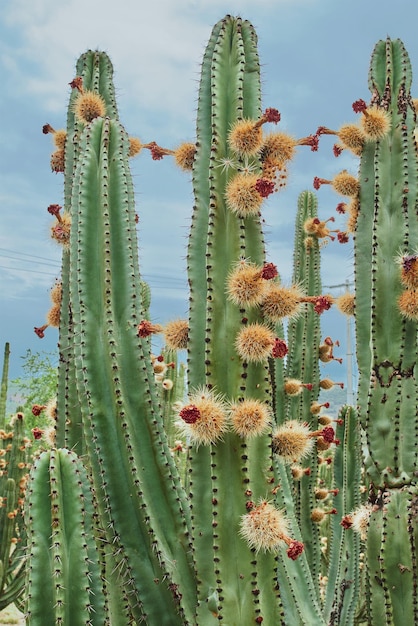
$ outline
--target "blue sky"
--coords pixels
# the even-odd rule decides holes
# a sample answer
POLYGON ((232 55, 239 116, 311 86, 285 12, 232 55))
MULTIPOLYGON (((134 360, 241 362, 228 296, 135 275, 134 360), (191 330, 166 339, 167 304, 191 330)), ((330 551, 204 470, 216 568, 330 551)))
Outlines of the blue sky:
MULTIPOLYGON (((21 357, 26 351, 55 350, 59 334, 51 328, 42 341, 35 336, 32 328, 43 324, 49 305, 49 291, 60 270, 60 250, 49 238, 50 217, 45 209, 49 204, 62 203, 62 176, 50 173, 51 140, 40 132, 47 121, 55 128, 64 127, 71 79, 78 56, 88 48, 106 50, 113 61, 120 116, 129 133, 171 148, 194 139, 194 123, 200 61, 213 24, 228 13, 248 18, 257 29, 262 67, 263 105, 277 107, 282 115, 281 128, 300 138, 314 132, 320 124, 336 129, 343 123, 356 119, 350 104, 359 97, 368 100, 367 75, 370 55, 376 42, 387 36, 402 39, 414 64, 418 67, 417 0, 233 0, 229 2, 221 0, 70 0, 60 3, 50 0, 3 0, 0 10, 0 76, 2 88, 0 126, 0 348, 9 340, 12 349, 10 372, 12 378, 21 374, 21 357)), ((132 164, 140 223, 140 257, 143 275, 151 285, 153 296, 153 321, 161 323, 187 314, 185 259, 188 229, 193 201, 189 177, 176 169, 170 159, 152 163, 148 153, 139 156, 132 164)), ((290 282, 295 208, 299 191, 311 189, 314 175, 329 178, 345 167, 356 175, 357 161, 345 155, 335 159, 332 153, 333 138, 323 137, 318 154, 302 148, 289 168, 289 184, 284 191, 269 198, 263 211, 266 224, 269 259, 277 264, 283 280, 290 282)), ((352 246, 333 243, 323 249, 323 285, 337 285, 353 279, 352 246)), ((342 342, 338 356, 344 356, 346 331, 344 319, 334 311, 323 314, 323 332, 342 342)), ((335 215, 335 205, 342 199, 323 187, 318 193, 321 218, 335 215)), ((345 377, 345 366, 334 365, 327 372, 337 379, 345 377)))

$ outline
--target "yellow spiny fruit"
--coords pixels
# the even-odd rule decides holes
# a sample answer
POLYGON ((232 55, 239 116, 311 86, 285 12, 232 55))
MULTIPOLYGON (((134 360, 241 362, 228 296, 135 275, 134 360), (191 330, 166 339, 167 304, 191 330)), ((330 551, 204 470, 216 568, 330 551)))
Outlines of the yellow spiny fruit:
POLYGON ((63 213, 59 220, 56 221, 52 226, 50 230, 52 238, 59 243, 65 246, 69 244, 70 237, 71 219, 69 213, 63 213))
POLYGON ((263 315, 273 322, 279 322, 283 317, 296 318, 300 312, 302 306, 301 301, 303 294, 297 286, 285 287, 277 285, 273 285, 268 290, 262 302, 262 309, 263 315))
POLYGON ((174 152, 174 156, 175 162, 179 168, 185 171, 191 171, 193 168, 194 160, 196 152, 196 145, 193 143, 182 143, 174 152))
POLYGON ((357 156, 360 156, 364 147, 365 135, 361 128, 354 124, 346 124, 341 127, 338 132, 338 136, 344 145, 357 156))
POLYGON ((251 438, 265 433, 268 428, 272 418, 271 411, 268 405, 257 400, 247 399, 230 406, 230 417, 233 431, 243 438, 251 438))
POLYGON ((354 531, 358 533, 363 541, 366 540, 372 508, 370 504, 366 504, 361 506, 354 510, 351 514, 352 527, 354 531))
POLYGON ((418 291, 414 289, 407 289, 398 297, 398 306, 401 313, 404 317, 410 320, 414 321, 418 321, 418 291))
POLYGON ((241 536, 245 539, 251 548, 257 552, 261 551, 274 551, 281 546, 290 528, 283 512, 277 509, 267 501, 262 500, 253 510, 241 518, 240 532, 241 536))
POLYGON ((227 186, 225 196, 227 207, 234 213, 243 218, 253 215, 257 215, 263 203, 263 198, 257 190, 256 185, 259 176, 255 174, 236 174, 229 182, 227 186))
POLYGON ((337 297, 336 302, 337 308, 344 314, 348 316, 354 315, 355 309, 355 295, 351 293, 347 292, 337 297))
POLYGON ((254 323, 242 328, 239 332, 236 339, 236 348, 239 355, 244 361, 253 362, 261 362, 266 361, 271 354, 275 339, 275 334, 271 329, 264 325, 258 323, 254 323))
POLYGON ((332 181, 332 185, 336 192, 342 195, 347 196, 357 196, 359 191, 359 183, 356 177, 350 174, 345 170, 343 170, 334 177, 332 181))
POLYGON ((314 444, 313 439, 310 435, 309 427, 304 423, 297 420, 289 420, 277 428, 273 434, 272 443, 273 452, 279 455, 285 463, 298 463, 311 453, 314 444))
POLYGON ((390 132, 391 124, 391 119, 389 113, 383 109, 373 106, 364 110, 361 120, 362 128, 367 138, 368 139, 374 141, 381 139, 390 132))
POLYGON ((414 254, 410 255, 402 254, 396 260, 401 268, 401 273, 400 277, 402 284, 406 287, 414 289, 418 288, 418 255, 414 254))
POLYGON ((59 149, 52 153, 50 160, 51 170, 56 173, 64 172, 65 166, 65 152, 63 149, 59 149))
POLYGON ((143 146, 139 138, 133 137, 129 137, 129 149, 128 156, 132 158, 141 152, 143 146))
POLYGON ((54 304, 60 305, 61 304, 62 296, 62 283, 59 281, 57 281, 52 288, 50 292, 50 296, 51 300, 54 304))
POLYGON ((106 114, 106 105, 104 99, 97 93, 90 91, 84 91, 79 93, 74 102, 73 111, 78 121, 87 124, 89 123, 98 117, 104 117, 106 114))
POLYGON ((297 140, 288 134, 281 132, 271 133, 266 136, 263 143, 261 151, 261 157, 263 161, 270 160, 282 165, 293 158, 296 152, 297 140))
POLYGON ((346 226, 347 231, 354 234, 356 230, 358 217, 360 209, 360 203, 358 197, 353 197, 347 206, 346 210, 348 214, 348 218, 346 226))
POLYGON ((180 422, 180 428, 184 436, 190 439, 192 444, 201 445, 199 444, 208 445, 220 439, 224 433, 228 430, 228 415, 225 401, 222 396, 216 394, 211 390, 203 389, 199 389, 189 396, 189 404, 181 408, 179 412, 180 422))
POLYGON ((230 300, 239 306, 243 307, 259 305, 262 301, 268 289, 268 282, 262 278, 262 267, 244 260, 239 262, 235 268, 230 273, 227 278, 227 294, 230 300))
POLYGON ((236 121, 232 127, 228 137, 229 147, 240 156, 254 156, 260 149, 263 142, 263 135, 261 126, 257 126, 255 120, 245 119, 236 121))
POLYGON ((65 129, 61 129, 59 130, 54 132, 53 135, 53 141, 58 150, 59 149, 64 150, 66 141, 66 136, 67 134, 65 129))
POLYGON ((166 324, 163 330, 165 341, 168 348, 172 350, 187 349, 189 328, 187 320, 178 319, 169 322, 166 324))
POLYGON ((60 304, 54 304, 48 312, 46 318, 48 326, 56 327, 57 328, 59 327, 60 319, 60 304))

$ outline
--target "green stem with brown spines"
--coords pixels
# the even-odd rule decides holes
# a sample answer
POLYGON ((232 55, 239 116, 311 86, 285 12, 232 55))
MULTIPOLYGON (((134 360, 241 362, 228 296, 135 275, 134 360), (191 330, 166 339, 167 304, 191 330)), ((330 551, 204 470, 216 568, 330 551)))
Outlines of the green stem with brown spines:
POLYGON ((411 66, 402 42, 386 40, 378 43, 372 57, 369 81, 375 106, 388 113, 391 127, 388 133, 377 141, 366 142, 360 165, 360 207, 355 238, 357 356, 360 374, 359 387, 360 414, 373 466, 369 471, 372 480, 378 486, 407 484, 412 480, 418 461, 416 408, 418 403, 418 389, 413 373, 416 362, 416 322, 403 317, 398 307, 398 299, 403 289, 400 279, 399 255, 413 254, 418 242, 418 226, 416 215, 418 161, 414 137, 415 117, 410 97, 411 66), (401 432, 409 431, 414 430, 413 436, 402 437, 401 432))
MULTIPOLYGON (((226 297, 227 275, 242 257, 258 264, 264 261, 264 245, 259 217, 238 218, 226 205, 225 196, 226 183, 237 173, 222 167, 222 159, 237 158, 228 145, 229 131, 236 120, 242 118, 257 119, 260 115, 259 64, 254 30, 248 22, 227 16, 215 26, 203 60, 197 123, 197 150, 193 172, 195 203, 188 251, 188 271, 191 290, 189 320, 188 377, 191 390, 206 387, 222 394, 231 402, 246 398, 270 402, 267 365, 243 364, 236 351, 235 337, 244 324, 259 320, 261 315, 254 310, 240 308, 226 297)), ((252 554, 239 534, 240 516, 245 514, 247 501, 268 497, 269 486, 266 480, 271 462, 271 452, 268 436, 261 436, 247 443, 236 434, 226 433, 221 440, 209 446, 202 445, 190 451, 190 477, 194 554, 199 585, 198 624, 216 624, 217 617, 210 614, 206 602, 212 591, 216 591, 218 622, 227 624, 239 620, 241 624, 252 623, 259 616, 268 621, 274 618, 279 607, 274 582, 274 561, 273 557, 252 554), (260 588, 258 578, 270 575, 271 589, 260 588), (209 484, 212 488, 211 499, 206 491, 209 484), (258 461, 257 469, 253 464, 256 457, 258 461)))
POLYGON ((8 374, 10 354, 10 346, 8 342, 5 343, 2 371, 2 376, 0 394, 0 429, 4 429, 6 424, 6 412, 7 402, 8 380, 8 374))
MULTIPOLYGON (((60 317, 59 346, 59 365, 57 401, 57 446, 66 446, 80 454, 83 454, 83 440, 80 410, 76 392, 76 377, 74 369, 74 342, 72 313, 69 293, 70 251, 67 246, 63 251, 61 272, 62 294, 60 317)), ((113 82, 113 66, 107 54, 103 52, 89 50, 79 57, 76 67, 76 76, 82 79, 82 89, 99 94, 104 100, 106 104, 106 114, 113 119, 118 119, 118 115, 115 92, 113 82)), ((71 90, 67 114, 64 183, 64 211, 71 214, 73 201, 72 194, 72 183, 79 152, 79 140, 85 124, 77 119, 74 113, 74 103, 79 94, 77 88, 71 90)))
POLYGON ((68 624, 73 626, 92 625, 101 626, 109 624, 101 580, 101 570, 94 542, 91 496, 89 492, 89 481, 84 468, 77 456, 67 449, 44 451, 35 461, 29 485, 30 501, 26 514, 29 531, 29 552, 27 574, 27 594, 26 617, 28 626, 51 624, 68 624))
POLYGON ((194 580, 188 556, 188 513, 178 474, 165 437, 150 356, 150 341, 137 337, 137 327, 143 316, 138 265, 134 208, 128 161, 128 139, 124 130, 115 120, 97 118, 82 134, 80 156, 74 180, 73 204, 71 293, 75 335, 79 338, 76 348, 77 382, 82 410, 84 432, 103 523, 108 526, 107 535, 128 590, 132 589, 132 605, 140 603, 140 608, 130 607, 138 621, 144 613, 151 623, 193 623, 194 605, 194 580))
POLYGON ((417 321, 401 313, 398 300, 405 287, 401 282, 402 258, 416 254, 418 241, 417 203, 418 199, 418 159, 414 134, 416 117, 410 94, 412 72, 408 55, 401 41, 388 39, 375 45, 370 65, 369 84, 372 95, 372 105, 378 110, 387 112, 390 127, 384 137, 366 142, 361 159, 359 203, 360 207, 355 236, 356 301, 355 310, 358 366, 360 375, 358 401, 367 450, 365 465, 372 485, 373 505, 367 538, 370 620, 384 624, 414 624, 417 620, 417 607, 413 600, 417 584, 416 547, 417 521, 412 512, 416 510, 415 498, 418 457, 418 422, 417 418, 418 388, 415 374, 417 359, 417 321))
POLYGON ((24 590, 25 571, 26 535, 25 525, 23 521, 23 503, 25 492, 25 477, 28 471, 28 441, 25 437, 24 428, 24 418, 22 413, 18 412, 13 418, 8 430, 1 433, 1 452, 0 491, 1 500, 0 513, 0 562, 1 566, 0 585, 0 610, 14 602, 18 602, 24 590))
MULTIPOLYGON (((319 361, 319 348, 321 337, 320 318, 311 305, 304 305, 304 309, 296 318, 289 321, 287 337, 289 351, 284 374, 285 378, 296 379, 312 385, 312 390, 304 388, 301 394, 295 397, 285 396, 284 413, 286 419, 296 419, 308 423, 314 432, 318 429, 317 417, 310 412, 311 403, 318 399, 320 374, 319 361)), ((304 228, 306 221, 318 217, 318 203, 315 193, 306 190, 299 195, 295 227, 295 242, 294 247, 292 285, 300 285, 307 296, 319 296, 322 290, 320 271, 320 250, 318 238, 312 235, 307 243, 308 236, 304 228)), ((321 557, 320 534, 318 525, 312 522, 310 515, 315 505, 314 493, 318 478, 317 452, 315 448, 312 454, 302 463, 303 467, 310 467, 310 473, 295 483, 295 496, 299 522, 306 553, 319 594, 319 577, 321 557)))
POLYGON ((360 578, 361 574, 359 567, 360 539, 359 534, 350 529, 344 530, 340 523, 343 517, 359 507, 361 503, 361 437, 357 414, 354 408, 346 406, 340 410, 339 418, 343 422, 338 424, 336 430, 336 436, 340 441, 340 445, 336 446, 333 462, 333 478, 332 487, 338 491, 333 498, 333 505, 337 510, 337 514, 331 516, 330 525, 329 548, 326 595, 324 605, 324 617, 331 624, 350 624, 354 623, 357 605, 359 600, 360 578))

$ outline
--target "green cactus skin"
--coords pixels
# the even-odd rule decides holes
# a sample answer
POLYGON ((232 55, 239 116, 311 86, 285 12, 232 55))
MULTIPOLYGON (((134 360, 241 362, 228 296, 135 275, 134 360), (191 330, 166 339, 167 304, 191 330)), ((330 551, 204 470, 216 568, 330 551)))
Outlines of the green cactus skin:
POLYGON ((189 518, 178 474, 164 433, 150 356, 150 340, 138 338, 137 327, 143 318, 138 264, 134 206, 128 159, 128 137, 120 124, 108 118, 97 118, 82 132, 80 153, 73 184, 71 251, 72 258, 70 291, 74 328, 78 393, 82 409, 83 429, 100 509, 100 514, 125 592, 128 613, 138 620, 145 618, 151 624, 193 624, 195 606, 195 583, 189 555, 189 518))
POLYGON ((417 577, 416 549, 417 545, 417 504, 418 500, 416 488, 408 487, 380 492, 371 512, 367 533, 367 549, 369 616, 370 623, 387 625, 412 626, 418 622, 418 605, 416 593, 417 577))
MULTIPOLYGON (((57 446, 66 446, 80 454, 84 452, 80 409, 76 391, 76 376, 74 368, 74 343, 73 326, 69 290, 69 276, 71 259, 69 248, 64 248, 63 252, 61 273, 62 293, 60 320, 59 353, 59 368, 57 402, 57 413, 58 417, 56 438, 57 446)), ((85 53, 79 58, 76 68, 76 76, 81 77, 84 89, 100 94, 106 103, 106 114, 113 119, 118 119, 116 100, 113 83, 113 69, 110 59, 105 53, 91 50, 85 53)), ((79 93, 76 89, 72 89, 67 114, 67 135, 65 149, 64 195, 64 211, 70 215, 72 211, 72 182, 79 151, 79 139, 85 125, 76 119, 73 110, 75 100, 79 93)))
MULTIPOLYGON (((311 391, 305 388, 299 396, 293 397, 284 396, 284 411, 287 419, 296 419, 308 423, 314 432, 318 427, 317 416, 312 415, 310 411, 311 402, 318 400, 319 392, 320 371, 318 355, 321 338, 320 318, 311 305, 305 305, 303 312, 295 319, 289 321, 287 336, 289 350, 285 370, 285 378, 298 379, 305 383, 311 383, 313 387, 311 391)), ((292 284, 300 285, 308 296, 320 295, 322 288, 320 274, 320 251, 318 238, 311 236, 309 248, 306 244, 307 235, 304 229, 305 220, 318 217, 318 202, 315 193, 307 191, 299 195, 295 227, 295 237, 292 284)), ((310 513, 315 506, 314 491, 317 484, 318 474, 317 454, 312 454, 302 465, 311 469, 310 474, 297 482, 297 490, 295 494, 298 518, 308 561, 311 567, 313 578, 318 586, 317 592, 319 595, 320 540, 319 526, 311 522, 310 513)))
POLYGON ((23 521, 22 506, 25 490, 25 477, 28 465, 27 441, 24 435, 24 418, 23 413, 19 412, 13 417, 10 426, 6 426, 6 411, 8 384, 8 372, 10 353, 10 344, 5 343, 0 396, 0 456, 1 460, 0 479, 0 611, 12 603, 19 604, 24 589, 25 573, 26 532, 23 521))
POLYGON ((63 449, 45 451, 35 460, 28 488, 30 492, 30 503, 26 512, 28 528, 29 552, 27 575, 27 596, 26 617, 28 626, 62 625, 75 626, 105 626, 109 623, 101 580, 101 569, 96 550, 92 517, 93 511, 88 477, 82 464, 74 452, 63 449))
POLYGON ((361 159, 360 174, 360 209, 355 236, 356 316, 357 356, 360 374, 358 402, 370 457, 368 472, 375 486, 401 486, 413 482, 418 460, 416 408, 418 403, 418 386, 413 372, 416 365, 416 322, 403 318, 398 308, 397 300, 403 289, 400 279, 400 268, 395 259, 401 254, 413 254, 418 244, 418 224, 416 216, 418 159, 414 137, 415 117, 410 95, 411 67, 405 48, 399 40, 388 40, 377 43, 372 57, 369 79, 373 105, 389 112, 392 130, 382 140, 366 142, 361 159))
POLYGON ((330 626, 355 623, 357 605, 359 600, 360 578, 359 562, 360 550, 360 536, 352 530, 344 530, 340 523, 343 517, 359 507, 361 503, 360 489, 361 485, 361 449, 360 432, 357 411, 352 407, 344 406, 341 410, 338 417, 344 421, 336 426, 336 436, 340 441, 340 445, 336 446, 333 462, 333 479, 332 488, 337 489, 338 493, 333 498, 333 504, 337 510, 337 514, 330 516, 330 527, 327 575, 327 584, 324 605, 324 618, 330 626))
POLYGON ((0 509, 0 611, 13 602, 18 603, 24 590, 25 574, 26 531, 23 519, 23 503, 28 463, 28 448, 24 433, 24 418, 22 413, 18 412, 12 419, 12 428, 2 433, 1 440, 2 460, 3 466, 0 473, 0 494, 2 498, 2 505, 0 509))
POLYGON ((10 354, 10 344, 6 342, 4 349, 4 354, 2 372, 2 376, 0 394, 0 428, 3 429, 5 428, 6 420, 7 391, 8 387, 8 374, 10 354))
MULTIPOLYGON (((227 276, 242 257, 260 265, 264 260, 264 245, 259 217, 239 218, 227 208, 225 200, 225 185, 237 171, 222 166, 222 159, 238 159, 228 146, 228 135, 233 123, 240 118, 257 119, 260 115, 260 81, 255 32, 249 22, 228 16, 215 25, 203 59, 197 119, 197 150, 193 172, 195 201, 188 252, 188 269, 190 293, 188 364, 188 382, 191 390, 205 387, 222 394, 230 401, 248 398, 270 402, 267 364, 243 364, 235 349, 234 340, 244 321, 253 322, 260 318, 260 313, 252 309, 245 310, 228 300, 225 292, 227 276)), ((211 446, 192 447, 190 454, 190 489, 194 554, 199 588, 198 624, 251 624, 260 616, 268 624, 280 619, 281 611, 275 580, 274 556, 252 553, 239 535, 239 518, 247 512, 246 503, 268 497, 269 490, 268 477, 271 473, 271 453, 268 436, 257 437, 248 443, 237 435, 226 433, 222 440, 211 446)), ((259 162, 254 158, 254 166, 260 168, 259 162)))
POLYGON ((367 449, 366 468, 372 484, 370 500, 373 505, 367 538, 367 549, 370 619, 372 623, 406 625, 417 623, 416 589, 417 584, 416 546, 417 524, 416 514, 417 424, 417 382, 415 373, 417 356, 416 322, 402 316, 398 307, 398 298, 404 288, 401 283, 399 257, 417 253, 418 224, 416 215, 418 156, 414 137, 415 113, 410 94, 412 74, 409 58, 401 41, 388 39, 377 43, 372 56, 369 77, 373 105, 388 112, 391 122, 390 132, 382 139, 366 142, 361 159, 360 174, 360 208, 355 237, 357 359, 360 371, 358 402, 367 449))

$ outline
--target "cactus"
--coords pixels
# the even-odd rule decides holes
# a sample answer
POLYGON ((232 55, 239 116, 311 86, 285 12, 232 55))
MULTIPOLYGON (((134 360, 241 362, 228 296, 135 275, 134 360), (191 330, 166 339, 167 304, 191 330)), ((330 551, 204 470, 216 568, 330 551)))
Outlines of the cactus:
POLYGON ((85 468, 75 453, 64 449, 42 452, 34 464, 31 471, 29 499, 30 503, 26 510, 27 524, 29 529, 28 540, 29 551, 27 573, 27 585, 29 589, 26 614, 27 624, 31 626, 50 624, 99 625, 109 624, 103 592, 102 572, 94 537, 93 506, 89 481, 85 468))
POLYGON ((416 473, 418 449, 416 431, 417 383, 415 373, 417 353, 416 332, 417 315, 415 274, 418 226, 416 215, 417 193, 417 152, 415 135, 416 111, 410 93, 412 73, 409 57, 401 41, 387 39, 378 42, 373 52, 369 71, 370 105, 359 99, 353 105, 354 111, 363 114, 357 131, 361 136, 358 190, 353 185, 349 207, 349 227, 355 234, 355 314, 357 353, 359 372, 358 404, 366 452, 364 460, 370 497, 357 520, 366 538, 367 574, 366 596, 369 623, 411 625, 417 623, 418 611, 415 592, 417 581, 416 548, 417 527, 416 508, 417 496, 416 473))
POLYGON ((8 370, 10 350, 9 344, 5 343, 0 400, 0 422, 2 426, 0 430, 0 597, 0 611, 13 602, 21 607, 21 597, 24 591, 25 571, 26 531, 23 521, 23 506, 28 468, 28 453, 29 439, 24 436, 24 418, 23 413, 19 411, 12 419, 10 424, 6 424, 6 406, 8 383, 8 370))
POLYGON ((370 619, 381 624, 415 624, 418 620, 418 609, 415 590, 417 585, 416 542, 418 527, 416 513, 417 491, 416 471, 418 456, 416 413, 418 388, 415 374, 417 351, 416 285, 413 280, 418 238, 418 224, 416 215, 418 159, 414 133, 417 115, 410 94, 412 74, 409 58, 401 41, 388 39, 377 44, 372 56, 369 77, 372 100, 368 107, 362 108, 363 124, 374 117, 381 123, 380 132, 368 137, 361 157, 359 207, 355 239, 356 301, 355 310, 358 364, 360 373, 358 403, 368 451, 367 470, 371 485, 370 500, 373 506, 367 538, 367 560, 369 569, 370 619))
MULTIPOLYGON (((356 327, 361 378, 358 403, 366 457, 368 502, 361 499, 360 427, 356 409, 344 406, 334 428, 317 401, 320 390, 335 383, 321 378, 320 363, 333 360, 333 341, 328 337, 321 343, 320 313, 332 304, 332 297, 321 294, 319 251, 321 238, 332 237, 330 228, 317 217, 317 197, 310 191, 300 195, 296 220, 293 287, 283 287, 276 266, 266 259, 261 216, 264 198, 280 188, 285 164, 300 144, 316 149, 319 135, 333 132, 321 127, 316 134, 298 141, 282 133, 264 134, 263 126, 280 121, 280 113, 271 107, 262 112, 257 37, 249 21, 227 16, 214 26, 203 60, 197 113, 196 144, 186 147, 188 167, 191 156, 194 202, 187 257, 190 293, 188 322, 179 321, 164 329, 149 320, 149 289, 141 280, 138 262, 134 198, 128 160, 133 145, 117 117, 110 60, 102 53, 87 52, 78 63, 70 101, 65 144, 51 161, 64 172, 65 214, 51 204, 57 233, 70 232, 64 246, 60 314, 60 362, 57 415, 57 448, 39 456, 32 474, 27 518, 31 542, 27 612, 32 624, 47 610, 51 623, 61 623, 70 599, 62 596, 67 568, 83 586, 71 609, 74 623, 93 623, 208 626, 216 624, 352 625, 366 619, 373 623, 408 624, 416 620, 416 443, 411 433, 416 402, 414 378, 416 236, 414 223, 416 155, 413 132, 415 119, 409 94, 410 67, 400 42, 378 43, 371 66, 372 106, 359 105, 365 129, 339 133, 361 159, 360 182, 345 171, 331 181, 317 178, 314 187, 330 181, 338 192, 353 196, 351 228, 356 230, 356 327), (150 336, 164 330, 168 348, 187 348, 187 398, 178 409, 177 420, 189 444, 186 481, 173 460, 169 402, 156 382, 150 336), (48 594, 40 594, 39 578, 46 556, 45 545, 63 566, 49 581, 48 594), (81 557, 72 565, 63 559, 71 528, 76 528, 81 557), (87 615, 95 596, 100 595, 96 621, 87 615), (360 565, 360 547, 368 526, 363 575, 360 565), (54 502, 50 482, 60 485, 59 504, 54 502), (75 572, 91 567, 91 581, 75 572), (378 127, 385 135, 364 138, 378 127), (285 341, 283 318, 290 316, 285 341), (84 546, 86 532, 96 541, 84 546)), ((183 165, 179 153, 141 142, 156 160, 171 154, 183 165)))

